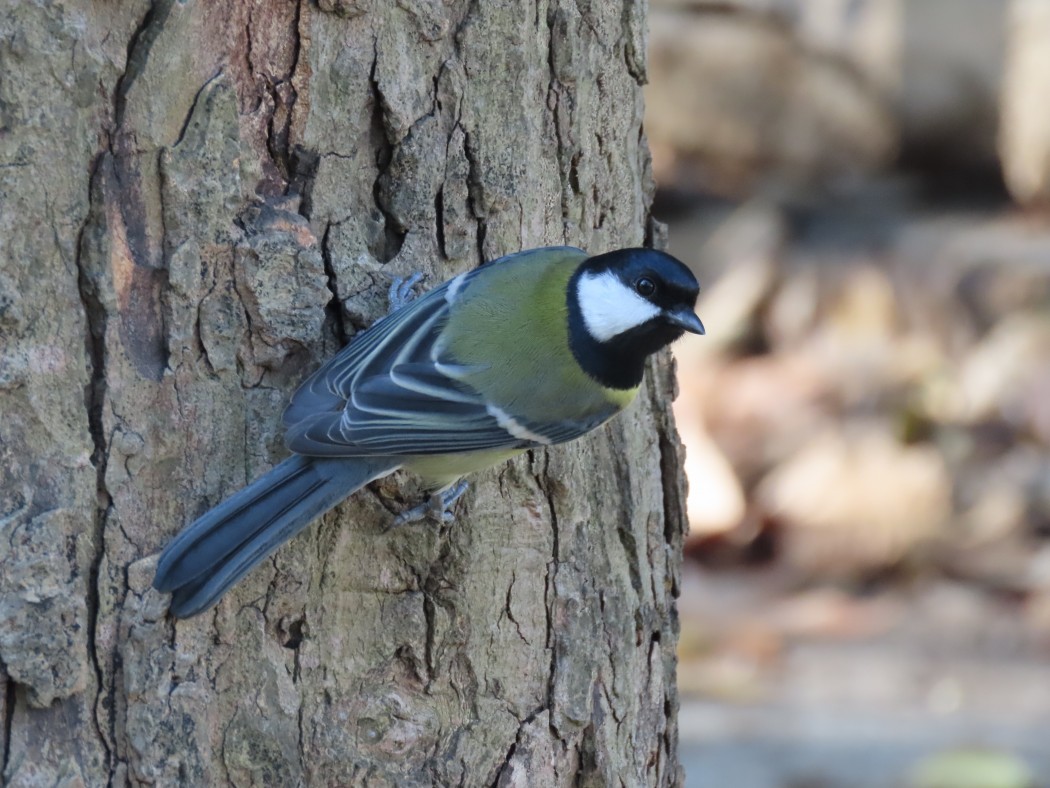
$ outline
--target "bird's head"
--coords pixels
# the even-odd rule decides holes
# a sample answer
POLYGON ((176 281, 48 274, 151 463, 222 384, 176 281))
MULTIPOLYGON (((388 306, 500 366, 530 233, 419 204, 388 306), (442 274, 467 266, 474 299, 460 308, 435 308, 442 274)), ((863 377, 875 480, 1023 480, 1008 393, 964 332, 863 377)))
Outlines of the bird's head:
POLYGON ((575 356, 585 370, 603 384, 615 388, 629 388, 640 384, 645 358, 689 332, 703 335, 704 326, 693 310, 700 289, 696 278, 686 266, 671 255, 652 249, 633 248, 618 250, 589 258, 582 263, 570 282, 568 295, 571 345, 575 356))

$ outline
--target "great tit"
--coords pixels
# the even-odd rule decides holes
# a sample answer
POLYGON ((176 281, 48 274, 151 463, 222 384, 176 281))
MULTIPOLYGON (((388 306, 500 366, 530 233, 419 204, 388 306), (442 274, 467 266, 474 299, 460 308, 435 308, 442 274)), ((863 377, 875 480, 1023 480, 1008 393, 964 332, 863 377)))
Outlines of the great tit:
POLYGON ((293 455, 179 532, 160 557, 153 586, 172 595, 170 611, 179 618, 207 611, 240 578, 276 548, 359 488, 402 467, 419 475, 431 490, 447 489, 463 475, 503 461, 527 449, 566 442, 590 432, 627 406, 639 390, 647 357, 688 332, 704 334, 704 327, 694 312, 699 283, 687 267, 667 253, 638 247, 592 256, 575 247, 549 247, 512 254, 455 277, 373 324, 303 382, 284 411, 285 444, 293 455))

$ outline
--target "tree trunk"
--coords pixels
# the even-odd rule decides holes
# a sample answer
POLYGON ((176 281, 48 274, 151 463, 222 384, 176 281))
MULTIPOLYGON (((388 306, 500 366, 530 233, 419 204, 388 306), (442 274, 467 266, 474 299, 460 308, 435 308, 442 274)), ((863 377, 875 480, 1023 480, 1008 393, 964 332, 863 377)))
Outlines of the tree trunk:
POLYGON ((683 518, 679 447, 667 409, 673 386, 666 359, 652 366, 639 401, 611 425, 572 446, 534 452, 476 478, 454 525, 389 528, 391 512, 418 500, 416 487, 400 475, 357 494, 254 571, 209 614, 176 623, 166 616, 167 597, 150 589, 157 553, 181 527, 283 457, 278 415, 295 384, 357 330, 383 314, 390 278, 421 270, 428 288, 485 260, 526 247, 568 243, 599 251, 643 243, 652 232, 648 156, 641 131, 645 1, 306 0, 6 2, 0 16, 0 530, 0 712, 4 781, 12 785, 236 784, 487 785, 664 785, 682 782, 676 753, 675 612, 683 518))

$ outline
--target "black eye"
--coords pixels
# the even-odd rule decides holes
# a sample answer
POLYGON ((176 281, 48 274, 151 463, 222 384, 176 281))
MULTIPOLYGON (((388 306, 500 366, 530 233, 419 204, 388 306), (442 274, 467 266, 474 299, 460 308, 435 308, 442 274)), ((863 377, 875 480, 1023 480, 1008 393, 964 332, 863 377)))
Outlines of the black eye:
POLYGON ((635 291, 644 297, 651 297, 656 291, 656 285, 654 281, 647 277, 641 277, 635 281, 634 285, 635 291))

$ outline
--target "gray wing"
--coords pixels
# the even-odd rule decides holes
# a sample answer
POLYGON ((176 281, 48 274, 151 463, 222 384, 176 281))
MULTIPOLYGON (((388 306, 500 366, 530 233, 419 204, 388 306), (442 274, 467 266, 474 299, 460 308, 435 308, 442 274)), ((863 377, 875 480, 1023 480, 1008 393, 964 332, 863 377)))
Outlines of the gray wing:
POLYGON ((527 448, 567 441, 580 436, 611 416, 614 409, 588 420, 538 424, 508 415, 461 379, 471 371, 443 355, 436 342, 455 294, 469 283, 470 273, 462 280, 452 280, 383 319, 354 338, 347 347, 304 382, 294 395, 285 413, 286 445, 296 453, 314 456, 391 456, 457 453, 466 451, 527 448))

